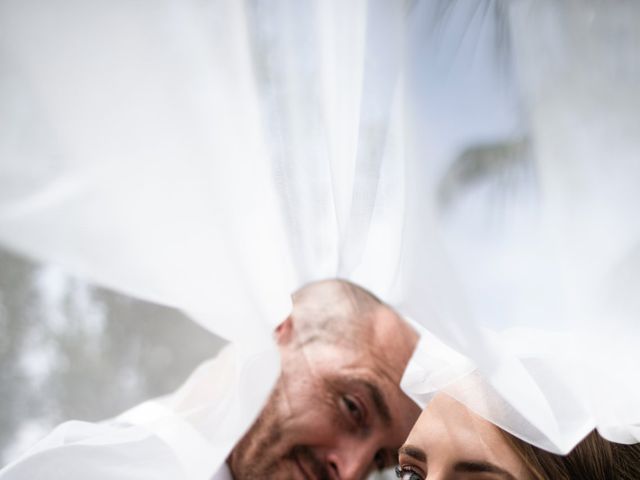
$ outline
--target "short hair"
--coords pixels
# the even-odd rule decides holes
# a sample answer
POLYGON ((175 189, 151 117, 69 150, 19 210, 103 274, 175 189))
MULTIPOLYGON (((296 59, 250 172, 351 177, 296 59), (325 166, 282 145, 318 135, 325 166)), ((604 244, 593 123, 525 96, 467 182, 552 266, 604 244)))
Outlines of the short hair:
POLYGON ((508 443, 523 461, 536 480, 635 480, 640 479, 640 444, 629 445, 616 443, 605 440, 594 430, 584 439, 567 455, 557 455, 533 446, 502 430, 501 431, 508 443))

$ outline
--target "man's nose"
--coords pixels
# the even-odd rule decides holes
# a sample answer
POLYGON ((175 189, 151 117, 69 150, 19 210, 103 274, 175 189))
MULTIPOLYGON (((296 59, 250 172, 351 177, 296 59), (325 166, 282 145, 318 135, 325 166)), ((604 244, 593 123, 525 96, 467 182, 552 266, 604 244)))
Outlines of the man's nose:
POLYGON ((380 448, 379 445, 371 440, 355 439, 344 440, 340 442, 332 449, 327 454, 326 459, 329 468, 334 477, 340 480, 360 480, 365 478, 369 474, 373 467, 375 457, 380 448))

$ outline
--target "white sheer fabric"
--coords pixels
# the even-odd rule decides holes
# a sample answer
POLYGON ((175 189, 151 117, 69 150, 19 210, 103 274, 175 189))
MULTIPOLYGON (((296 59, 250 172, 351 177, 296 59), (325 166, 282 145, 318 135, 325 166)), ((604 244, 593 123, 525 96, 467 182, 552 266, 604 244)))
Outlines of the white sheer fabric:
MULTIPOLYGON (((640 384, 638 380, 640 220, 634 211, 640 197, 640 123, 633 117, 640 106, 637 23, 640 10, 634 2, 559 6, 550 1, 400 2, 74 1, 3 0, 0 11, 0 242, 34 258, 55 262, 98 283, 145 299, 180 308, 236 346, 235 366, 198 371, 186 386, 191 407, 186 412, 174 401, 146 404, 135 411, 136 426, 70 424, 64 428, 64 441, 42 444, 34 459, 67 445, 69 459, 81 456, 78 447, 113 445, 104 458, 82 458, 93 478, 113 478, 120 453, 150 459, 126 478, 167 478, 174 471, 192 479, 209 478, 256 415, 277 376, 277 359, 270 332, 289 312, 289 293, 310 280, 340 276, 370 289, 424 329, 423 338, 406 373, 403 387, 421 403, 443 388, 488 419, 526 440, 551 451, 566 452, 595 426, 611 441, 640 441, 640 384), (226 371, 231 401, 212 401, 202 389, 226 371), (497 186, 485 180, 500 162, 497 186), (485 146, 505 138, 512 142, 494 150, 485 146), (194 445, 186 454, 177 445, 194 445)), ((20 462, 4 472, 5 478, 26 478, 20 462)))

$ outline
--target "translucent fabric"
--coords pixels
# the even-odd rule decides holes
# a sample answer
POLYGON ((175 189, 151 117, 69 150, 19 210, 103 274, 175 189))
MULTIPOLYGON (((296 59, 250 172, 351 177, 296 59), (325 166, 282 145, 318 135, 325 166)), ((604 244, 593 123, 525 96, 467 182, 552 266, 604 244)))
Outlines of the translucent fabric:
POLYGON ((79 1, 3 0, 0 11, 0 242, 33 258, 56 263, 101 285, 188 312, 194 319, 231 342, 232 360, 205 365, 171 398, 147 403, 107 425, 66 424, 28 457, 3 471, 1 478, 31 478, 41 459, 49 478, 176 478, 208 479, 258 413, 279 371, 270 332, 289 313, 291 292, 311 280, 340 276, 366 287, 413 321, 423 337, 406 372, 402 387, 422 404, 441 388, 493 422, 529 442, 555 452, 566 452, 595 426, 611 441, 640 441, 640 384, 635 368, 639 363, 640 218, 634 211, 640 197, 640 123, 634 118, 640 102, 638 59, 640 9, 634 2, 562 4, 553 1, 397 2, 79 1), (50 469, 82 456, 83 470, 50 469), (130 472, 119 471, 122 455, 140 460, 130 472), (207 385, 223 385, 224 395, 212 398, 207 385))

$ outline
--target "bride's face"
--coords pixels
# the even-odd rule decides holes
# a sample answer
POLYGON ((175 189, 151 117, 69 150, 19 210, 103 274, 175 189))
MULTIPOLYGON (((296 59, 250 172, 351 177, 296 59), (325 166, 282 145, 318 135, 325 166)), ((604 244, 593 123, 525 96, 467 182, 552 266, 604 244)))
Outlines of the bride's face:
POLYGON ((405 443, 399 451, 399 478, 404 480, 532 480, 524 463, 512 449, 497 427, 480 417, 452 398, 444 394, 437 394, 418 419, 405 443))

